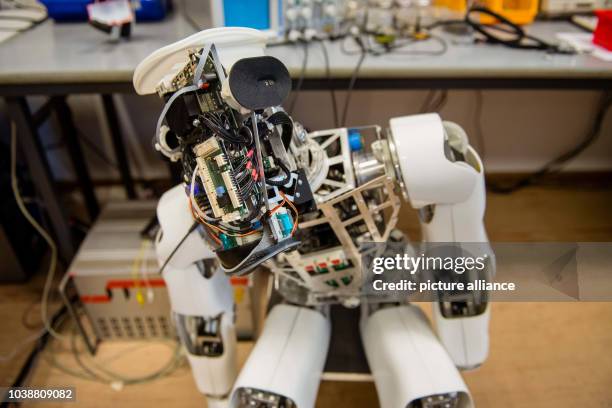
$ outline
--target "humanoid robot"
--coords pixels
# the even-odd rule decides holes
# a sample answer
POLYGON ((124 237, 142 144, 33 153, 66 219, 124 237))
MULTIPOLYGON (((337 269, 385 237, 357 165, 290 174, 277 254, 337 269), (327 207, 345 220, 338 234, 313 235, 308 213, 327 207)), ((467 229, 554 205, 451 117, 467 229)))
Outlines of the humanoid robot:
POLYGON ((134 87, 139 94, 159 93, 165 104, 156 126, 155 148, 173 161, 181 162, 184 181, 161 196, 157 212, 161 229, 156 240, 156 250, 169 293, 179 336, 186 350, 198 389, 206 396, 209 407, 314 407, 330 339, 329 304, 361 308, 361 336, 382 407, 472 407, 472 398, 457 369, 475 368, 487 358, 489 307, 486 300, 433 303, 437 338, 420 309, 407 302, 364 293, 363 252, 369 242, 403 242, 408 248, 413 245, 395 228, 402 196, 419 212, 425 242, 488 242, 483 223, 485 192, 482 162, 459 125, 443 122, 437 114, 415 115, 391 119, 388 131, 376 126, 308 132, 280 107, 292 87, 288 71, 279 60, 265 55, 265 36, 256 30, 241 28, 208 29, 156 51, 139 64, 134 76, 134 87), (236 341, 231 276, 255 273, 263 267, 273 272, 275 288, 286 301, 273 307, 248 359, 239 374, 236 367, 236 341))

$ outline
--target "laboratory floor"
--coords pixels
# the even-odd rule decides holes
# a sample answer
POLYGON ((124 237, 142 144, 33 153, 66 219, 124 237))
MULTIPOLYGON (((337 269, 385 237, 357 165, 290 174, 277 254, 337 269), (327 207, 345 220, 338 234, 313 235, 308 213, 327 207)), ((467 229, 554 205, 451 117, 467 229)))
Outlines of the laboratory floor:
MULTIPOLYGON (((463 374, 478 407, 612 407, 612 303, 495 303, 492 310, 490 355, 483 367, 463 374)), ((488 198, 486 224, 492 241, 612 241, 612 188, 590 187, 578 184, 574 187, 532 187, 510 195, 489 194, 488 198)), ((75 386, 78 406, 97 407, 119 406, 148 407, 152 406, 203 407, 206 400, 197 392, 188 367, 184 364, 168 376, 151 382, 118 388, 73 377, 55 367, 54 362, 59 362, 69 369, 78 370, 68 338, 61 341, 53 341, 40 358, 27 383, 32 386, 75 386)), ((43 278, 38 276, 25 285, 0 285, 0 316, 4 328, 0 341, 0 385, 10 385, 33 344, 22 341, 40 329, 27 329, 39 323, 38 302, 43 278), (24 344, 13 356, 6 356, 17 344, 24 344)), ((171 357, 172 349, 168 345, 150 342, 102 344, 94 362, 128 375, 137 375, 155 371, 171 357)), ((316 407, 374 407, 378 405, 374 383, 350 382, 322 382, 316 407)), ((415 214, 405 205, 398 226, 418 240, 418 224, 415 214)), ((239 343, 239 361, 244 362, 252 346, 249 342, 239 343)), ((65 407, 74 407, 73 403, 65 403, 65 407)), ((49 407, 62 405, 45 403, 49 407)))

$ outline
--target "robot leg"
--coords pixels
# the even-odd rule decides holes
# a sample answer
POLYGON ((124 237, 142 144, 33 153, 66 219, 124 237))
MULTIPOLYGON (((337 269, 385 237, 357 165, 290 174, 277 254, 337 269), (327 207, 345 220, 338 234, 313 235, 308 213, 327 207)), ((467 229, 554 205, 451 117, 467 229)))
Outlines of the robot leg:
POLYGON ((282 304, 274 307, 267 318, 263 331, 240 374, 233 389, 230 407, 292 408, 310 408, 314 407, 321 376, 327 354, 330 337, 330 322, 321 312, 307 308, 282 304))
POLYGON ((169 292, 174 316, 179 337, 186 351, 195 381, 199 391, 206 395, 209 407, 227 407, 227 400, 237 374, 236 352, 237 344, 234 321, 233 300, 233 291, 228 278, 222 271, 218 270, 209 278, 203 277, 199 268, 194 265, 189 268, 181 270, 169 269, 164 275, 169 292))
POLYGON ((236 353, 237 343, 234 322, 233 290, 228 277, 219 269, 214 259, 214 255, 207 246, 197 230, 191 230, 194 222, 188 209, 184 191, 181 186, 177 186, 164 194, 160 200, 157 211, 160 229, 156 242, 156 250, 160 265, 165 265, 163 275, 169 294, 172 310, 181 342, 186 349, 187 355, 197 387, 207 398, 209 407, 226 407, 228 397, 237 374, 236 353))
POLYGON ((433 318, 439 338, 448 352, 457 367, 464 370, 473 369, 481 365, 487 358, 489 346, 489 335, 488 331, 490 316, 490 303, 485 304, 481 312, 465 317, 456 317, 451 302, 433 303, 433 318))
POLYGON ((418 307, 409 305, 397 306, 393 305, 376 311, 369 315, 364 306, 361 324, 361 334, 368 362, 374 377, 381 408, 440 408, 445 407, 466 408, 473 407, 472 398, 461 376, 444 348, 432 332, 425 316, 418 307))

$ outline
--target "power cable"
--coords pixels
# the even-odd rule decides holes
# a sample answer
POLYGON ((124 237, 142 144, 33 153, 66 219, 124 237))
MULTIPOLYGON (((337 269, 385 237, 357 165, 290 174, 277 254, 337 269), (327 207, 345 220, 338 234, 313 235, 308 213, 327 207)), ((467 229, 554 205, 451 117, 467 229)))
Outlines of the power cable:
POLYGON ((51 237, 32 216, 27 209, 20 194, 17 176, 17 128, 15 123, 11 121, 11 184, 15 200, 21 213, 32 226, 43 238, 47 243, 51 252, 48 270, 43 290, 41 302, 41 319, 46 330, 54 337, 60 339, 64 337, 58 333, 52 328, 48 318, 48 300, 56 271, 58 254, 57 247, 54 241, 51 237))
POLYGON ((612 91, 605 91, 601 96, 592 126, 583 139, 573 148, 550 161, 537 171, 508 185, 500 185, 489 182, 487 184, 488 190, 496 193, 507 194, 512 193, 540 181, 543 177, 560 172, 567 163, 575 158, 596 141, 601 131, 603 122, 612 104, 612 91))
POLYGON ((465 23, 483 36, 488 43, 503 45, 512 48, 527 50, 538 50, 561 54, 576 54, 575 50, 562 45, 551 43, 540 38, 530 35, 521 27, 502 15, 487 8, 478 6, 470 8, 465 16, 465 23), (485 24, 481 23, 481 16, 485 16, 494 19, 497 24, 485 24))
POLYGON ((308 63, 309 55, 309 42, 305 41, 302 41, 303 47, 303 56, 302 65, 299 78, 294 91, 295 94, 290 104, 288 111, 290 115, 293 113, 295 107, 303 84, 308 63))
POLYGON ((358 44, 361 50, 361 54, 357 63, 352 73, 345 98, 343 111, 342 118, 340 123, 343 128, 346 124, 350 102, 353 90, 361 67, 368 53, 367 50, 360 37, 356 36, 354 38, 358 44))
POLYGON ((171 252, 162 265, 159 270, 159 274, 162 274, 168 264, 173 257, 181 246, 182 246, 190 234, 198 227, 199 223, 195 220, 194 222, 187 232, 171 252))
POLYGON ((331 98, 334 128, 339 126, 338 119, 337 102, 334 88, 333 87, 331 73, 330 64, 330 60, 327 48, 324 41, 320 41, 325 63, 325 71, 331 98))

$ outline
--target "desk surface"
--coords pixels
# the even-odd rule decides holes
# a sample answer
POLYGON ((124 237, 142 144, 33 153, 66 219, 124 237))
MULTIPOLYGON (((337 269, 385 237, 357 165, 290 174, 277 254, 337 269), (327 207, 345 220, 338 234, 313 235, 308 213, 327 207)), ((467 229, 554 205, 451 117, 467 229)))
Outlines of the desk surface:
MULTIPOLYGON (((174 14, 163 22, 138 24, 131 41, 110 43, 108 37, 83 23, 65 23, 57 24, 50 20, 1 44, 0 49, 0 89, 10 87, 15 92, 16 87, 25 85, 98 84, 130 84, 133 71, 137 64, 153 50, 191 34, 195 31, 180 15, 174 14)), ((389 55, 367 57, 359 73, 360 78, 394 79, 445 78, 474 80, 492 78, 599 80, 612 80, 612 63, 601 61, 589 55, 551 55, 536 51, 513 50, 500 46, 468 44, 466 37, 453 36, 438 29, 438 34, 448 42, 448 50, 441 56, 389 55)), ((341 42, 327 43, 330 57, 331 73, 334 78, 346 79, 350 77, 359 56, 342 53, 341 42)), ((295 78, 300 75, 303 58, 303 47, 278 46, 269 48, 268 53, 282 60, 295 78)), ((537 22, 527 29, 531 33, 553 41, 556 32, 572 32, 578 29, 566 22, 537 22)), ((320 45, 311 43, 306 78, 325 78, 325 63, 320 45)), ((440 50, 440 43, 428 41, 408 47, 404 50, 440 50)), ((355 45, 348 39, 345 48, 356 50, 355 45)))

